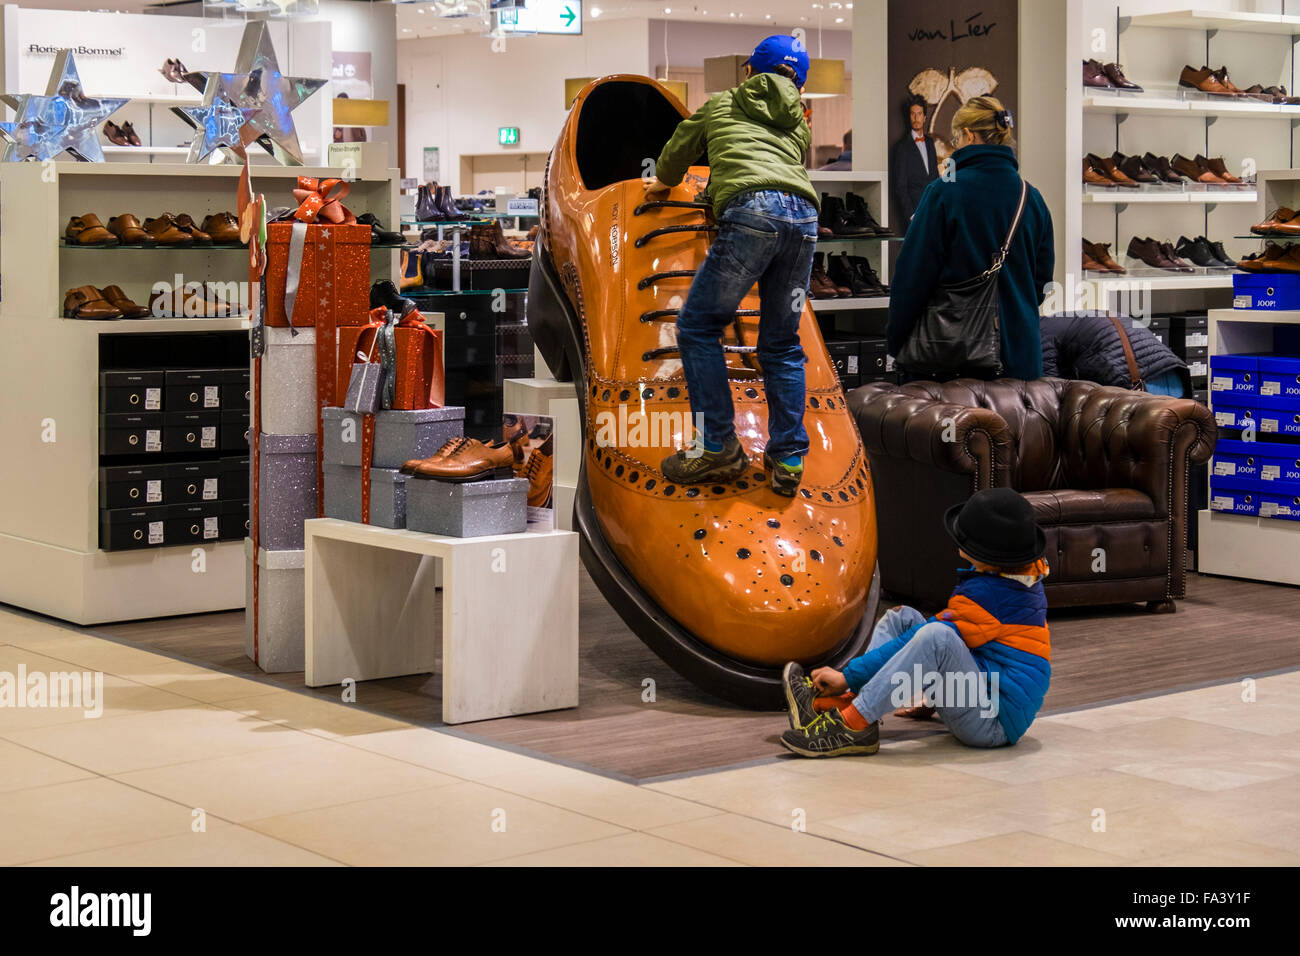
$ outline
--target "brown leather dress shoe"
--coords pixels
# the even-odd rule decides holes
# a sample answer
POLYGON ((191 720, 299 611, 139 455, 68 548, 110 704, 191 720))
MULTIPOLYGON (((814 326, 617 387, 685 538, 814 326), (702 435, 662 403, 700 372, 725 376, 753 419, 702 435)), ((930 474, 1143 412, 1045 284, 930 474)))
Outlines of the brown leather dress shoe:
POLYGON ((1237 262, 1237 266, 1241 271, 1256 273, 1279 271, 1274 265, 1287 256, 1290 247, 1268 242, 1261 253, 1256 253, 1240 258, 1237 262))
POLYGON ((192 234, 178 225, 175 217, 167 212, 159 217, 145 220, 144 228, 159 246, 193 246, 195 241, 192 234))
POLYGON ((209 236, 214 244, 225 245, 242 245, 238 220, 232 212, 222 212, 209 215, 204 220, 200 231, 209 236))
POLYGON ((1088 272, 1106 272, 1108 271, 1091 257, 1088 250, 1089 243, 1084 239, 1081 263, 1083 271, 1088 272))
POLYGON ((1138 188, 1138 184, 1121 170, 1112 158, 1100 158, 1090 154, 1089 159, 1112 183, 1124 188, 1138 188))
POLYGON ((1226 185, 1225 181, 1221 179, 1207 168, 1203 168, 1200 164, 1179 154, 1175 154, 1170 161, 1171 168, 1194 182, 1212 185, 1226 185))
POLYGON ((499 442, 488 445, 473 439, 466 439, 462 444, 441 457, 436 456, 423 460, 411 460, 403 464, 401 471, 419 478, 426 478, 454 482, 464 482, 513 477, 516 463, 521 456, 520 450, 509 443, 499 442))
POLYGON ((193 286, 180 288, 165 292, 155 291, 150 294, 149 311, 152 315, 160 317, 188 318, 192 317, 207 318, 228 317, 235 314, 235 307, 223 299, 217 291, 205 283, 201 290, 193 286))
POLYGON ((108 224, 108 231, 117 238, 122 245, 143 246, 156 246, 157 242, 140 224, 138 218, 131 214, 122 214, 111 218, 108 224))
POLYGON ((1158 184, 1162 181, 1157 174, 1147 168, 1141 157, 1135 155, 1131 156, 1126 156, 1116 151, 1110 158, 1115 167, 1125 175, 1138 184, 1158 184))
POLYGON ((1162 181, 1169 184, 1182 185, 1184 177, 1172 168, 1167 157, 1160 157, 1148 152, 1141 157, 1144 165, 1159 176, 1162 181))
POLYGON ((1109 89, 1113 88, 1113 84, 1107 75, 1102 64, 1094 59, 1083 60, 1083 85, 1088 88, 1109 89))
POLYGON ((213 237, 206 232, 200 229, 198 225, 189 214, 182 213, 174 217, 177 227, 190 234, 195 246, 208 246, 213 245, 213 237))
POLYGON ((88 285, 69 290, 65 295, 63 314, 65 318, 92 320, 107 320, 124 318, 122 311, 105 299, 102 293, 94 287, 88 285))
POLYGON ((1115 88, 1132 92, 1144 92, 1143 88, 1129 80, 1118 63, 1109 63, 1102 67, 1104 74, 1115 88))
POLYGON ((110 304, 121 312, 123 317, 129 319, 145 318, 151 315, 150 309, 146 306, 136 305, 118 285, 111 285, 100 290, 103 298, 110 304))
POLYGON ((1189 262, 1178 255, 1172 243, 1165 242, 1160 244, 1160 250, 1163 255, 1170 263, 1170 268, 1174 271, 1185 272, 1189 273, 1194 271, 1194 266, 1189 262))
POLYGON ((105 137, 111 144, 119 146, 130 146, 129 138, 122 129, 111 121, 105 121, 103 128, 103 132, 105 137))
POLYGON ((700 687, 748 706, 783 706, 782 665, 791 660, 832 667, 862 651, 870 628, 862 625, 877 553, 875 503, 866 457, 810 304, 802 310, 797 332, 807 358, 805 406, 799 409, 813 442, 795 498, 778 496, 760 465, 768 442, 769 398, 753 352, 758 338, 757 294, 746 295, 722 345, 734 431, 752 466, 733 482, 686 486, 667 480, 660 465, 690 435, 690 402, 676 340, 674 297, 685 297, 691 276, 705 260, 713 233, 707 209, 698 198, 710 175, 707 167, 692 167, 666 197, 647 197, 639 157, 656 156, 688 111, 660 85, 645 76, 613 75, 594 80, 577 96, 551 154, 528 295, 530 333, 557 380, 572 381, 584 414, 583 461, 574 510, 574 527, 583 536, 583 560, 605 596, 644 642, 700 687), (612 428, 622 409, 661 427, 612 428))
POLYGON ((142 142, 130 121, 122 123, 120 128, 120 132, 126 139, 129 145, 135 147, 142 147, 142 142))
POLYGON ((1236 97, 1245 97, 1245 92, 1233 84, 1229 76, 1226 66, 1222 66, 1213 72, 1213 76, 1226 91, 1236 97))
POLYGON ((1250 232, 1259 235, 1300 235, 1300 213, 1288 207, 1278 207, 1265 221, 1252 226, 1250 232))
POLYGON ((1106 176, 1100 166, 1100 160, 1091 154, 1083 159, 1083 181, 1085 185, 1091 185, 1109 187, 1113 187, 1117 184, 1106 176))
POLYGON ((1227 170, 1226 165, 1222 157, 1207 159, 1199 155, 1194 160, 1197 164, 1213 173, 1226 183, 1235 184, 1240 184, 1244 181, 1227 170))
POLYGON ((1091 243, 1084 239, 1084 254, 1090 258, 1101 270, 1117 274, 1124 274, 1128 271, 1111 257, 1109 243, 1091 243))
POLYGON ((1131 258, 1140 260, 1147 266, 1165 271, 1180 272, 1192 272, 1191 267, 1180 263, 1166 254, 1161 243, 1149 237, 1145 239, 1134 236, 1131 240, 1127 249, 1127 255, 1131 258))
POLYGON ((1198 70, 1187 64, 1180 73, 1179 86, 1192 89, 1211 94, 1223 96, 1235 96, 1235 94, 1221 83, 1215 72, 1207 67, 1203 67, 1198 70))
POLYGON ((118 240, 102 223, 95 214, 88 214, 81 216, 75 216, 70 219, 65 229, 65 242, 71 245, 90 246, 109 246, 118 244, 118 240))

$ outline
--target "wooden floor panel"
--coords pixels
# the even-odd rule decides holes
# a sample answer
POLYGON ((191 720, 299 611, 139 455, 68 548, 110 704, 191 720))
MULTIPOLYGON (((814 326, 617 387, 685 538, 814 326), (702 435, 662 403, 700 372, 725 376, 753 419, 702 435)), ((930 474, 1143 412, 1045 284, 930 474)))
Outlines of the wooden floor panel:
MULTIPOLYGON (((460 725, 457 730, 632 780, 698 771, 774 756, 781 752, 775 740, 787 724, 782 714, 747 712, 716 700, 676 675, 631 634, 583 571, 580 590, 581 706, 573 710, 460 725)), ((1295 625, 1300 589, 1190 574, 1187 597, 1173 615, 1153 615, 1138 607, 1055 611, 1049 617, 1053 648, 1053 677, 1044 712, 1066 710, 1109 701, 1300 667, 1300 644, 1295 625)), ((305 689, 302 673, 264 675, 243 653, 242 611, 98 626, 84 630, 326 698, 337 699, 337 689, 305 689)), ((435 673, 367 682, 358 687, 358 705, 412 723, 436 725, 440 719, 439 683, 435 673)), ((918 725, 887 718, 886 734, 936 733, 939 724, 918 725)))

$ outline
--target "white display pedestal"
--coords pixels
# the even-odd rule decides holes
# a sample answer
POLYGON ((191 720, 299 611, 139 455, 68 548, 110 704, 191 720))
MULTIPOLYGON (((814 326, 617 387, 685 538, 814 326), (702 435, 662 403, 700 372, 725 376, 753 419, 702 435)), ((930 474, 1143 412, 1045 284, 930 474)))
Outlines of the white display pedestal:
POLYGON ((583 432, 573 383, 556 381, 549 378, 524 379, 505 379, 503 387, 503 409, 509 413, 543 415, 553 418, 556 445, 555 454, 555 503, 557 527, 572 531, 572 509, 583 449, 583 432))
POLYGON ((383 529, 335 519, 315 519, 305 522, 305 682, 313 687, 435 671, 438 654, 434 641, 441 629, 443 721, 450 724, 572 707, 578 705, 578 536, 568 530, 459 539, 396 529, 383 529), (434 566, 443 568, 441 621, 435 609, 434 566))

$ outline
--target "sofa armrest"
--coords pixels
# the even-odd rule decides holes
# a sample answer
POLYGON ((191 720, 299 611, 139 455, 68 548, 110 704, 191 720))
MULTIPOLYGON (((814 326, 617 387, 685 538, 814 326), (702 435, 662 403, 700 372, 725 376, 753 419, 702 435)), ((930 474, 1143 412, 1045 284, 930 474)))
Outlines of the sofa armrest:
POLYGON ((1008 485, 1013 449, 1013 437, 1007 423, 992 410, 938 401, 917 389, 884 383, 872 383, 854 390, 848 396, 848 406, 856 421, 868 454, 918 462, 952 473, 971 475, 975 490, 1008 485))
POLYGON ((1195 401, 1073 381, 1062 396, 1062 437, 1067 486, 1083 488, 1137 488, 1150 496, 1162 516, 1185 507, 1188 466, 1207 462, 1215 450, 1216 424, 1209 410, 1195 401))

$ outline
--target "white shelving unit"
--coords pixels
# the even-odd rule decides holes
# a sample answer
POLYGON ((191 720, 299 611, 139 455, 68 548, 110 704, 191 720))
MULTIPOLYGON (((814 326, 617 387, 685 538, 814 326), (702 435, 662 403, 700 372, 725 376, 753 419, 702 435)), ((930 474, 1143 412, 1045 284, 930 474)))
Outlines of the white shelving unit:
MULTIPOLYGON (((0 327, 7 343, 0 356, 0 399, 7 411, 0 419, 0 487, 0 601, 82 624, 240 608, 244 603, 244 543, 229 540, 205 545, 201 570, 190 545, 112 552, 99 550, 99 374, 102 337, 247 330, 248 316, 214 319, 196 318, 90 321, 61 318, 65 290, 82 285, 119 285, 136 303, 147 304, 150 287, 157 281, 247 281, 247 250, 215 247, 201 250, 67 248, 60 243, 68 218, 94 212, 104 221, 126 211, 141 217, 188 212, 201 221, 206 214, 235 209, 238 166, 59 162, 51 164, 8 164, 0 169, 0 216, 8 226, 0 246, 0 327)), ((387 224, 396 209, 397 176, 376 152, 366 153, 346 204, 356 213, 371 211, 387 224)), ((288 204, 296 176, 339 177, 339 169, 273 166, 255 169, 252 183, 273 204, 288 204)), ((396 251, 372 253, 372 279, 396 273, 396 251)))
MULTIPOLYGON (((1198 570, 1206 573, 1295 585, 1300 585, 1300 522, 1206 510, 1199 512, 1198 570)), ((1209 355, 1272 351, 1274 330, 1277 325, 1300 325, 1300 312, 1222 309, 1209 311, 1209 355)))
MULTIPOLYGON (((872 213, 882 226, 889 227, 888 176, 884 171, 835 170, 809 170, 809 179, 818 191, 842 197, 850 191, 863 195, 872 213)), ((830 254, 846 253, 863 256, 869 259, 882 282, 888 283, 888 260, 884 253, 884 245, 889 239, 868 238, 852 240, 840 239, 818 241, 818 252, 830 254)), ((809 300, 814 312, 849 312, 888 309, 889 296, 809 300)))
POLYGON ((1159 27, 1200 31, 1229 31, 1281 35, 1300 35, 1300 16, 1279 14, 1235 11, 1190 9, 1178 11, 1138 14, 1131 17, 1130 26, 1159 27))
POLYGON ((1257 202, 1257 190, 1186 192, 1144 192, 1118 187, 1112 192, 1084 192, 1082 202, 1090 203, 1121 205, 1134 204, 1219 204, 1223 203, 1252 204, 1257 202))

